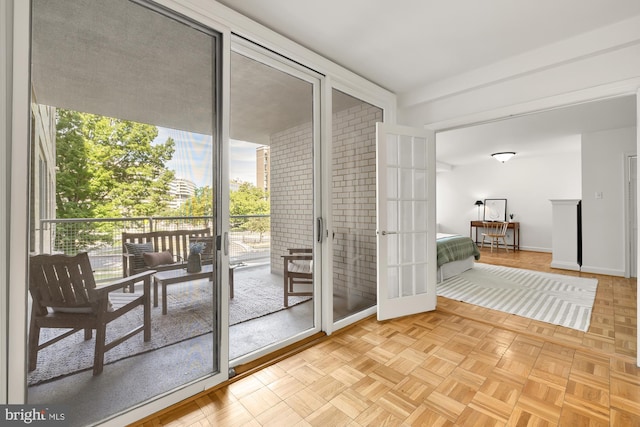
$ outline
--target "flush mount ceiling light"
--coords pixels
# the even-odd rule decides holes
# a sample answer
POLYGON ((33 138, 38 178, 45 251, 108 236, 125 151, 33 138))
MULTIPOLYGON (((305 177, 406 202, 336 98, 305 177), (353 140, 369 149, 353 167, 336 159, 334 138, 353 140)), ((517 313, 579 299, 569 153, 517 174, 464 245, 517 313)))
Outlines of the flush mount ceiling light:
POLYGON ((497 152, 499 153, 494 153, 490 155, 498 161, 503 163, 507 161, 513 157, 516 153, 514 152, 497 152))

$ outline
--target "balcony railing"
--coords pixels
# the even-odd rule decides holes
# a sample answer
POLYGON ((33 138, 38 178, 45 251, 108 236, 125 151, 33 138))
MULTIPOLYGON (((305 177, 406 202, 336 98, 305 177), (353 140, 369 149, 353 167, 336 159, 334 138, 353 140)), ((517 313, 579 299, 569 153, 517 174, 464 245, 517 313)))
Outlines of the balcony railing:
MULTIPOLYGON (((37 232, 38 239, 36 253, 61 253, 73 255, 79 252, 88 252, 95 275, 97 281, 111 280, 122 275, 122 247, 121 236, 123 232, 145 232, 157 230, 170 230, 211 228, 213 219, 209 217, 137 217, 133 218, 67 219, 45 219, 40 221, 41 227, 37 232)), ((270 239, 269 215, 245 215, 230 217, 230 264, 256 264, 269 262, 270 250, 270 239)))

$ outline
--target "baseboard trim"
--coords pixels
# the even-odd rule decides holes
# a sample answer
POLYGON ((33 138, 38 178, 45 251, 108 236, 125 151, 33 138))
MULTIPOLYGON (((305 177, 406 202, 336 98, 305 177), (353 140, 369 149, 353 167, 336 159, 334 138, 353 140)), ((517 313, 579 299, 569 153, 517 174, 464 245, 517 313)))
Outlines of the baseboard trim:
POLYGON ((596 267, 583 265, 581 269, 582 272, 587 273, 599 274, 611 276, 625 277, 625 271, 623 270, 610 269, 606 268, 596 267))
POLYGON ((548 248, 544 248, 525 246, 520 246, 520 250, 535 252, 552 253, 552 249, 548 248))
POLYGON ((552 260, 551 264, 549 265, 553 268, 562 269, 574 271, 580 271, 580 266, 576 263, 572 262, 568 262, 558 261, 552 260))

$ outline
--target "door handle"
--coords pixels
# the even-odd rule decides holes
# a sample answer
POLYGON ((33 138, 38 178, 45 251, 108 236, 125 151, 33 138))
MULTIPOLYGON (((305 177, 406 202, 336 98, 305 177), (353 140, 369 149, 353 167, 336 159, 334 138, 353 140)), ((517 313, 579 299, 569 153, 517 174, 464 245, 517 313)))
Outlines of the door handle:
POLYGON ((323 228, 323 221, 322 217, 318 217, 317 220, 317 242, 322 243, 322 238, 324 226, 323 228))
POLYGON ((377 233, 383 235, 383 236, 385 235, 394 234, 398 234, 398 232, 396 231, 386 231, 383 230, 383 231, 377 233))

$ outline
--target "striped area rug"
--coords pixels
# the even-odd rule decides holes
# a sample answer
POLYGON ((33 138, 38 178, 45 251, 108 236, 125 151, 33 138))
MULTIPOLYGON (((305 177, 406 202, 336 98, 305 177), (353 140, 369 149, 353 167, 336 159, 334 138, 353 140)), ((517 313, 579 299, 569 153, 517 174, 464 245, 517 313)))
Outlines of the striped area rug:
POLYGON ((597 286, 597 279, 576 277, 477 263, 472 268, 437 285, 437 295, 464 302, 529 318, 586 332, 589 327, 597 286))

